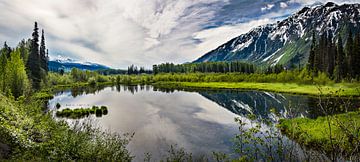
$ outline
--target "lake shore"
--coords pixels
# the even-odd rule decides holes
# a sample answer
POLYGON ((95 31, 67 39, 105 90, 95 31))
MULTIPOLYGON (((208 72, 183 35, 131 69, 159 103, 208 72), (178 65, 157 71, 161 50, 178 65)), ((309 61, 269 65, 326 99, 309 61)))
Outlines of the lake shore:
POLYGON ((288 137, 309 148, 325 151, 327 153, 334 153, 335 150, 341 150, 347 152, 355 151, 359 151, 359 149, 352 147, 356 144, 360 141, 358 132, 360 120, 360 110, 355 112, 351 112, 340 114, 326 116, 315 119, 303 118, 285 119, 281 119, 278 127, 281 131, 283 133, 288 136, 288 137))
POLYGON ((290 83, 266 83, 244 82, 233 83, 231 82, 158 82, 151 84, 159 87, 170 88, 203 88, 222 89, 257 90, 273 92, 281 93, 285 93, 305 95, 310 95, 317 96, 320 94, 326 96, 353 97, 359 97, 360 88, 359 90, 360 85, 358 84, 345 83, 341 83, 330 85, 313 85, 290 83))

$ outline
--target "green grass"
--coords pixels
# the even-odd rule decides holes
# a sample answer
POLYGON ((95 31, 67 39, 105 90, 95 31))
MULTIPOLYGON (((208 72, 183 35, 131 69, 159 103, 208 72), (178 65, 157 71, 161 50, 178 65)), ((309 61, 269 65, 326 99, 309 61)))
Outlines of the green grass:
POLYGON ((301 118, 289 119, 284 119, 280 120, 280 124, 278 126, 282 132, 292 139, 296 140, 299 143, 307 147, 323 151, 330 153, 334 151, 342 150, 346 153, 349 153, 353 151, 360 151, 354 147, 359 146, 360 142, 360 111, 355 112, 350 112, 331 116, 323 117, 319 117, 316 119, 301 118), (330 136, 330 129, 331 127, 331 139, 330 136))
POLYGON ((359 96, 360 88, 359 90, 360 84, 352 84, 348 83, 346 84, 342 83, 330 85, 323 85, 319 86, 315 85, 305 85, 293 83, 263 83, 241 82, 236 83, 222 82, 159 82, 153 84, 156 86, 172 88, 202 88, 225 89, 235 89, 254 90, 258 90, 274 92, 287 93, 297 94, 312 95, 319 95, 320 92, 319 89, 320 88, 323 95, 330 95, 328 96, 334 95, 336 91, 340 91, 336 95, 339 96, 359 96))
MULTIPOLYGON (((70 127, 66 122, 54 120, 51 113, 44 113, 43 108, 43 102, 39 100, 26 99, 18 101, 15 101, 0 94, 0 159, 12 161, 132 161, 132 157, 126 147, 132 135, 121 136, 107 132, 103 132, 99 129, 95 128, 88 124, 75 123, 70 127), (5 147, 10 148, 10 151, 1 150, 5 147)), ((107 108, 103 107, 98 109, 103 111, 107 108)))

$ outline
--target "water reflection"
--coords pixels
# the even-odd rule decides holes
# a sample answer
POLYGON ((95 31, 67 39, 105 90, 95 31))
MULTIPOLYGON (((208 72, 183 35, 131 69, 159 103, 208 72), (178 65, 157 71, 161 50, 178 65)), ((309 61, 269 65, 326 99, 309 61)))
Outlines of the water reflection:
POLYGON ((253 91, 217 90, 190 90, 184 91, 173 89, 156 88, 148 85, 136 86, 125 86, 119 85, 112 87, 91 87, 77 88, 60 91, 57 93, 55 98, 50 101, 50 108, 54 108, 56 103, 60 102, 63 106, 60 110, 67 108, 78 108, 84 105, 104 105, 108 107, 108 115, 101 118, 93 118, 104 129, 109 129, 121 133, 129 132, 130 133, 135 132, 134 138, 129 146, 129 148, 136 157, 135 161, 142 161, 144 154, 148 152, 152 154, 153 160, 157 161, 166 154, 170 145, 177 144, 195 155, 211 155, 211 151, 218 151, 226 153, 232 153, 232 139, 238 132, 238 125, 234 122, 234 118, 239 116, 244 117, 249 114, 255 114, 258 118, 265 119, 273 118, 270 109, 276 109, 283 117, 304 116, 308 116, 312 117, 318 115, 316 110, 310 108, 315 102, 317 98, 253 91))

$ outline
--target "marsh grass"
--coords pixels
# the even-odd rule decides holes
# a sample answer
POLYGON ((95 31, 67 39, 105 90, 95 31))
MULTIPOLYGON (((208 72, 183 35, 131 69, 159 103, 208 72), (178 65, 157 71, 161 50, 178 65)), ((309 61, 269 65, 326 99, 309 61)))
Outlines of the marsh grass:
MULTIPOLYGON (((259 90, 273 92, 286 93, 297 94, 318 96, 319 92, 319 85, 308 85, 292 83, 261 83, 241 82, 237 83, 219 82, 160 82, 153 85, 157 87, 172 88, 191 88, 210 89, 208 88, 215 89, 232 89, 255 90, 259 90)), ((353 96, 359 96, 358 89, 360 86, 359 84, 349 84, 339 83, 337 84, 320 86, 323 90, 323 95, 328 96, 338 96, 342 97, 353 96), (340 92, 336 95, 331 92, 338 91, 340 92)))

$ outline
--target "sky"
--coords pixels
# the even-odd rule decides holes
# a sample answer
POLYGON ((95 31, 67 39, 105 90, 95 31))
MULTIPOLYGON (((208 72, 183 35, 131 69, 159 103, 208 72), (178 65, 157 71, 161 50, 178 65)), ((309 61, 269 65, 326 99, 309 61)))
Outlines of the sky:
MULTIPOLYGON (((329 2, 325 0, 105 0, 25 0, 0 0, 0 42, 6 42, 14 48, 21 39, 30 38, 33 29, 34 21, 38 22, 40 28, 45 30, 46 45, 49 50, 50 58, 55 59, 60 56, 77 60, 103 64, 115 68, 125 68, 132 64, 149 68, 154 64, 169 62, 178 63, 190 62, 231 39, 247 32, 257 26, 276 22, 283 19, 304 7, 329 2)), ((331 0, 337 3, 360 3, 360 0, 331 0)))

